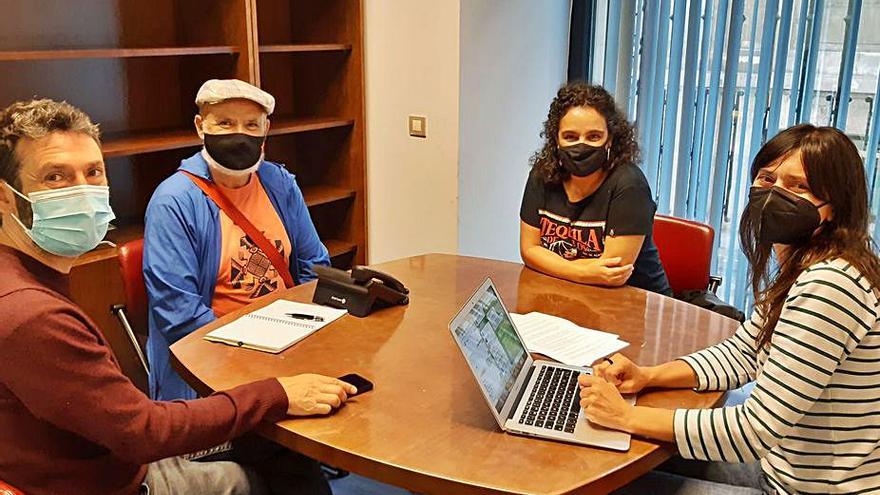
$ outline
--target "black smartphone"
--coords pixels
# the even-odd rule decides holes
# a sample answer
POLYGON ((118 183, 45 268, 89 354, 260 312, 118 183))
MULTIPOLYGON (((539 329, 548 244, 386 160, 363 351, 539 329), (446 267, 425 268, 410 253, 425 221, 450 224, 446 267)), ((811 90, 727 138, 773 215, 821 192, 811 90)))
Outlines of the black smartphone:
POLYGON ((352 373, 339 377, 338 379, 354 386, 357 388, 357 394, 349 397, 351 397, 365 393, 371 391, 373 388, 373 383, 361 376, 357 374, 352 373))

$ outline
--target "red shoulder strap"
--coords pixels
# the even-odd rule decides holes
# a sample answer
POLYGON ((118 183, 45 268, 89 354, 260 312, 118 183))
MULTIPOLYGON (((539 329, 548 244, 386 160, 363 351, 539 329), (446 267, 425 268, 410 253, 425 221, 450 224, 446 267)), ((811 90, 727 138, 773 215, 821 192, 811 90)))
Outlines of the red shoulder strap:
POLYGON ((261 249, 278 271, 287 289, 296 285, 294 280, 290 273, 288 262, 283 258, 278 250, 241 212, 212 182, 188 172, 182 171, 238 226, 242 229, 247 236, 261 249))

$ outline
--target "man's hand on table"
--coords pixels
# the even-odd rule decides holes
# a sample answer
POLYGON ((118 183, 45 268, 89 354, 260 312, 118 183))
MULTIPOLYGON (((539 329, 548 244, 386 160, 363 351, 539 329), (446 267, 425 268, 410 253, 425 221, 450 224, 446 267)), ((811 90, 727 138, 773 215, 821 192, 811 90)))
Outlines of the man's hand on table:
POLYGON ((302 374, 290 377, 279 377, 278 379, 288 397, 289 404, 287 413, 292 416, 327 415, 340 406, 347 400, 349 395, 357 394, 357 389, 352 385, 331 377, 315 374, 302 374))

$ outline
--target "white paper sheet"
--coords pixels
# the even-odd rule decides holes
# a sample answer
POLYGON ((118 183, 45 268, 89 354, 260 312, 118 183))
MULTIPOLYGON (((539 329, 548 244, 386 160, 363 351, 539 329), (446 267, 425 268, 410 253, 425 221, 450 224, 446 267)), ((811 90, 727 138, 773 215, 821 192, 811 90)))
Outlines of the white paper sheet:
POLYGON ((566 364, 576 366, 588 366, 597 360, 612 354, 628 346, 627 342, 620 340, 616 334, 581 327, 566 319, 538 312, 523 314, 511 314, 512 320, 523 339, 528 351, 539 353, 566 364))

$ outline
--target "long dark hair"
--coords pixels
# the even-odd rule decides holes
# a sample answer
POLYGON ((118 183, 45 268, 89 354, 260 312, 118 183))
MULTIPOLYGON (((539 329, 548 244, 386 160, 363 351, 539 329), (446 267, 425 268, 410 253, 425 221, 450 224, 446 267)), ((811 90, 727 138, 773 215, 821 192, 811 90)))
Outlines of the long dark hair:
POLYGON ((634 165, 638 163, 640 155, 633 126, 628 122, 625 116, 616 106, 613 98, 604 88, 580 82, 571 82, 560 88, 551 104, 541 135, 544 140, 543 147, 533 155, 530 161, 532 167, 546 183, 558 184, 568 179, 571 175, 560 166, 557 139, 561 120, 572 107, 591 107, 603 116, 606 122, 611 143, 610 155, 611 159, 605 167, 607 171, 621 165, 634 165))
POLYGON ((742 215, 739 230, 743 251, 749 263, 750 280, 756 307, 765 319, 757 339, 759 348, 769 343, 790 289, 799 275, 810 266, 819 262, 840 257, 853 265, 876 288, 880 288, 880 262, 872 249, 872 241, 868 234, 869 211, 866 177, 862 160, 855 146, 845 134, 834 128, 800 124, 780 132, 760 149, 751 165, 751 178, 753 182, 760 170, 782 160, 799 150, 808 185, 814 195, 832 206, 833 215, 808 242, 801 245, 792 245, 785 259, 781 260, 777 271, 772 276, 767 272, 773 246, 759 242, 756 237, 755 220, 747 212, 742 215))

